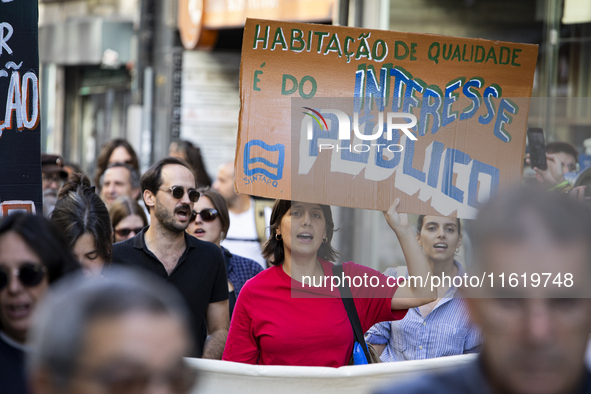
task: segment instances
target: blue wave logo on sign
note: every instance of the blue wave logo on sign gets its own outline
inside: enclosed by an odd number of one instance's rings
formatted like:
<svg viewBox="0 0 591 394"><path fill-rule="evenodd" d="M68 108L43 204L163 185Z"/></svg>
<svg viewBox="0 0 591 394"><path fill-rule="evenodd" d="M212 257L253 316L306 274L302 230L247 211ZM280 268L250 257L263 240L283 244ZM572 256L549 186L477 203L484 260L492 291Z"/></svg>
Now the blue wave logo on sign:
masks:
<svg viewBox="0 0 591 394"><path fill-rule="evenodd" d="M272 180L278 180L282 179L283 173L285 154L285 148L283 144L270 145L261 140L252 140L245 144L244 153L244 161L243 166L245 175L250 176L257 174L261 174ZM268 152L278 152L278 159L277 163L273 163L267 159L259 156L251 157L251 147L259 147ZM262 167L251 168L251 166L256 163L262 163L269 169Z"/></svg>

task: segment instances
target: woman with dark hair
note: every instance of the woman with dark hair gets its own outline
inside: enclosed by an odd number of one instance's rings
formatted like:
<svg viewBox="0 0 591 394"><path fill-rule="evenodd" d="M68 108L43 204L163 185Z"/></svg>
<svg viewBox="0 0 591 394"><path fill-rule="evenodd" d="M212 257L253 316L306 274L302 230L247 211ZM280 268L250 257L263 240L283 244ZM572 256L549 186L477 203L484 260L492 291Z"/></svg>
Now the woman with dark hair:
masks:
<svg viewBox="0 0 591 394"><path fill-rule="evenodd" d="M228 281L230 316L231 318L236 300L242 288L246 282L264 269L256 261L237 255L233 254L228 250L220 245L227 233L230 225L230 219L225 199L219 193L212 189L200 189L201 198L194 204L189 226L186 231L191 235L204 241L212 242L222 249L226 266Z"/></svg>
<svg viewBox="0 0 591 394"><path fill-rule="evenodd" d="M13 393L26 393L25 366L25 353L29 350L25 344L28 332L36 306L42 298L50 285L67 273L75 270L80 267L68 249L67 243L58 229L42 216L19 213L15 213L5 218L0 224L0 385L2 392Z"/></svg>
<svg viewBox="0 0 591 394"><path fill-rule="evenodd" d="M271 235L264 248L264 256L274 265L246 283L238 297L223 357L224 360L255 364L261 364L340 367L347 364L351 357L354 343L353 330L338 289L340 281L348 282L363 332L377 322L403 319L408 308L416 307L433 301L435 292L411 282L398 288L396 281L387 282L389 278L374 270L351 262L342 264L343 273L333 277L333 263L337 253L331 246L334 224L330 207L318 204L277 200L271 218ZM384 215L388 223L398 237L411 275L426 278L430 272L429 266L415 238L405 214L395 212L399 203L398 198Z"/></svg>
<svg viewBox="0 0 591 394"><path fill-rule="evenodd" d="M420 215L417 222L417 239L427 258L434 277L439 277L444 285L437 288L437 299L430 303L410 309L404 320L378 323L369 330L366 339L381 354L380 359L385 362L423 359L477 352L482 339L478 329L470 322L467 306L463 299L456 296L457 288L453 286L445 286L444 276L452 278L465 275L465 270L455 257L459 252L462 241L461 223L458 218L427 215ZM387 269L384 274L393 277L407 276L405 267L393 267Z"/></svg>
<svg viewBox="0 0 591 394"><path fill-rule="evenodd" d="M95 188L90 186L90 182L86 176L79 174L73 174L70 180L62 188L58 196L58 201L50 218L51 222L63 231L72 251L86 272L96 275L100 275L105 264L111 262L112 252L112 229L108 211L104 203L95 192Z"/></svg>
<svg viewBox="0 0 591 394"><path fill-rule="evenodd" d="M189 141L180 140L171 142L169 149L169 155L173 157L177 157L182 159L189 163L196 175L197 183L197 187L210 187L212 183L211 179L206 170L204 162L201 153L200 148L195 146Z"/></svg>
<svg viewBox="0 0 591 394"><path fill-rule="evenodd" d="M128 197L118 197L111 205L109 209L109 213L113 230L113 242L115 243L123 241L133 237L141 231L148 223L144 210L141 207L136 201Z"/></svg>
<svg viewBox="0 0 591 394"><path fill-rule="evenodd" d="M95 173L94 182L95 186L100 188L100 181L101 177L109 165L113 163L124 163L129 165L139 173L139 163L138 158L131 144L126 139L114 139L109 141L102 147L97 159L97 167Z"/></svg>

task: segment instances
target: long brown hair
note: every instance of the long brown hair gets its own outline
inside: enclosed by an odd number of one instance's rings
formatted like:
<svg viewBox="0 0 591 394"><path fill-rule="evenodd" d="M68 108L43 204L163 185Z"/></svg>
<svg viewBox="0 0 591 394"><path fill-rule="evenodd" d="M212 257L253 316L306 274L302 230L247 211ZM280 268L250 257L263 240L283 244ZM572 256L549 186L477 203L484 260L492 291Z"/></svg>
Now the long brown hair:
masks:
<svg viewBox="0 0 591 394"><path fill-rule="evenodd" d="M139 173L139 163L137 155L130 143L124 139L113 139L104 144L97 158L97 168L95 172L94 182L95 186L100 187L100 179L105 171L109 164L109 160L114 150L119 147L124 147L127 151L131 157L131 162L127 163Z"/></svg>
<svg viewBox="0 0 591 394"><path fill-rule="evenodd" d="M210 188L202 188L197 190L199 190L201 194L201 198L206 197L210 200L213 206L218 212L218 216L220 220L223 234L222 239L223 240L227 234L230 226L230 221L229 214L226 202L222 195L216 191Z"/></svg>
<svg viewBox="0 0 591 394"><path fill-rule="evenodd" d="M111 205L109 209L109 214L111 221L113 229L115 229L119 222L129 216L136 215L142 219L144 227L148 225L148 222L144 211L140 205L134 200L127 196L123 196L116 199Z"/></svg>

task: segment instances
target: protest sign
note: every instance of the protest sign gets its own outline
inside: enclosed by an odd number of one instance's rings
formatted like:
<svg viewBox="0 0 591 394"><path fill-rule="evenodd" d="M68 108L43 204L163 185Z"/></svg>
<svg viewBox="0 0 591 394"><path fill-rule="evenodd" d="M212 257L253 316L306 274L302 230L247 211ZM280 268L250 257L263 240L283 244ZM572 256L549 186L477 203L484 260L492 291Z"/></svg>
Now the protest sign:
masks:
<svg viewBox="0 0 591 394"><path fill-rule="evenodd" d="M241 67L241 106L236 157L236 190L246 194L369 209L386 210L395 197L400 197L402 212L473 217L481 203L502 186L521 179L528 112L537 55L537 45L332 26L248 19L245 27Z"/></svg>
<svg viewBox="0 0 591 394"><path fill-rule="evenodd" d="M42 212L40 138L40 120L38 70L39 66L38 49L38 5L36 0L3 0L0 4L0 200L1 206L0 215L5 215L17 210L32 212L37 211Z"/></svg>

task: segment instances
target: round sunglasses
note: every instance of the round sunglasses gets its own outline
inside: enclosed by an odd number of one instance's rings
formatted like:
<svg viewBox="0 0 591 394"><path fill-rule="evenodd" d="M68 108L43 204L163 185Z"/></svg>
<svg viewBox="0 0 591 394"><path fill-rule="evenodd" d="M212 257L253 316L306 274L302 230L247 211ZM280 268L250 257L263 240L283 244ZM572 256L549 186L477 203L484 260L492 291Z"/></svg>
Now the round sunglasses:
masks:
<svg viewBox="0 0 591 394"><path fill-rule="evenodd" d="M193 211L192 211L190 219L190 221L194 221L196 218L198 214L204 222L210 222L216 219L218 215L218 211L216 209L210 208L208 209L204 209L199 212Z"/></svg>
<svg viewBox="0 0 591 394"><path fill-rule="evenodd" d="M37 285L41 282L45 275L46 271L46 267L39 264L27 262L23 264L17 269L13 271L15 276L17 276L19 280L24 286L28 287L32 287ZM8 285L10 278L10 273L4 268L0 268L0 290L1 290Z"/></svg>
<svg viewBox="0 0 591 394"><path fill-rule="evenodd" d="M171 192L173 197L180 200L184 195L185 193L185 188L181 186L173 186L169 188L160 188L159 190ZM194 203L198 201L199 200L201 195L200 192L195 189L191 188L187 190L188 196L190 201Z"/></svg>

